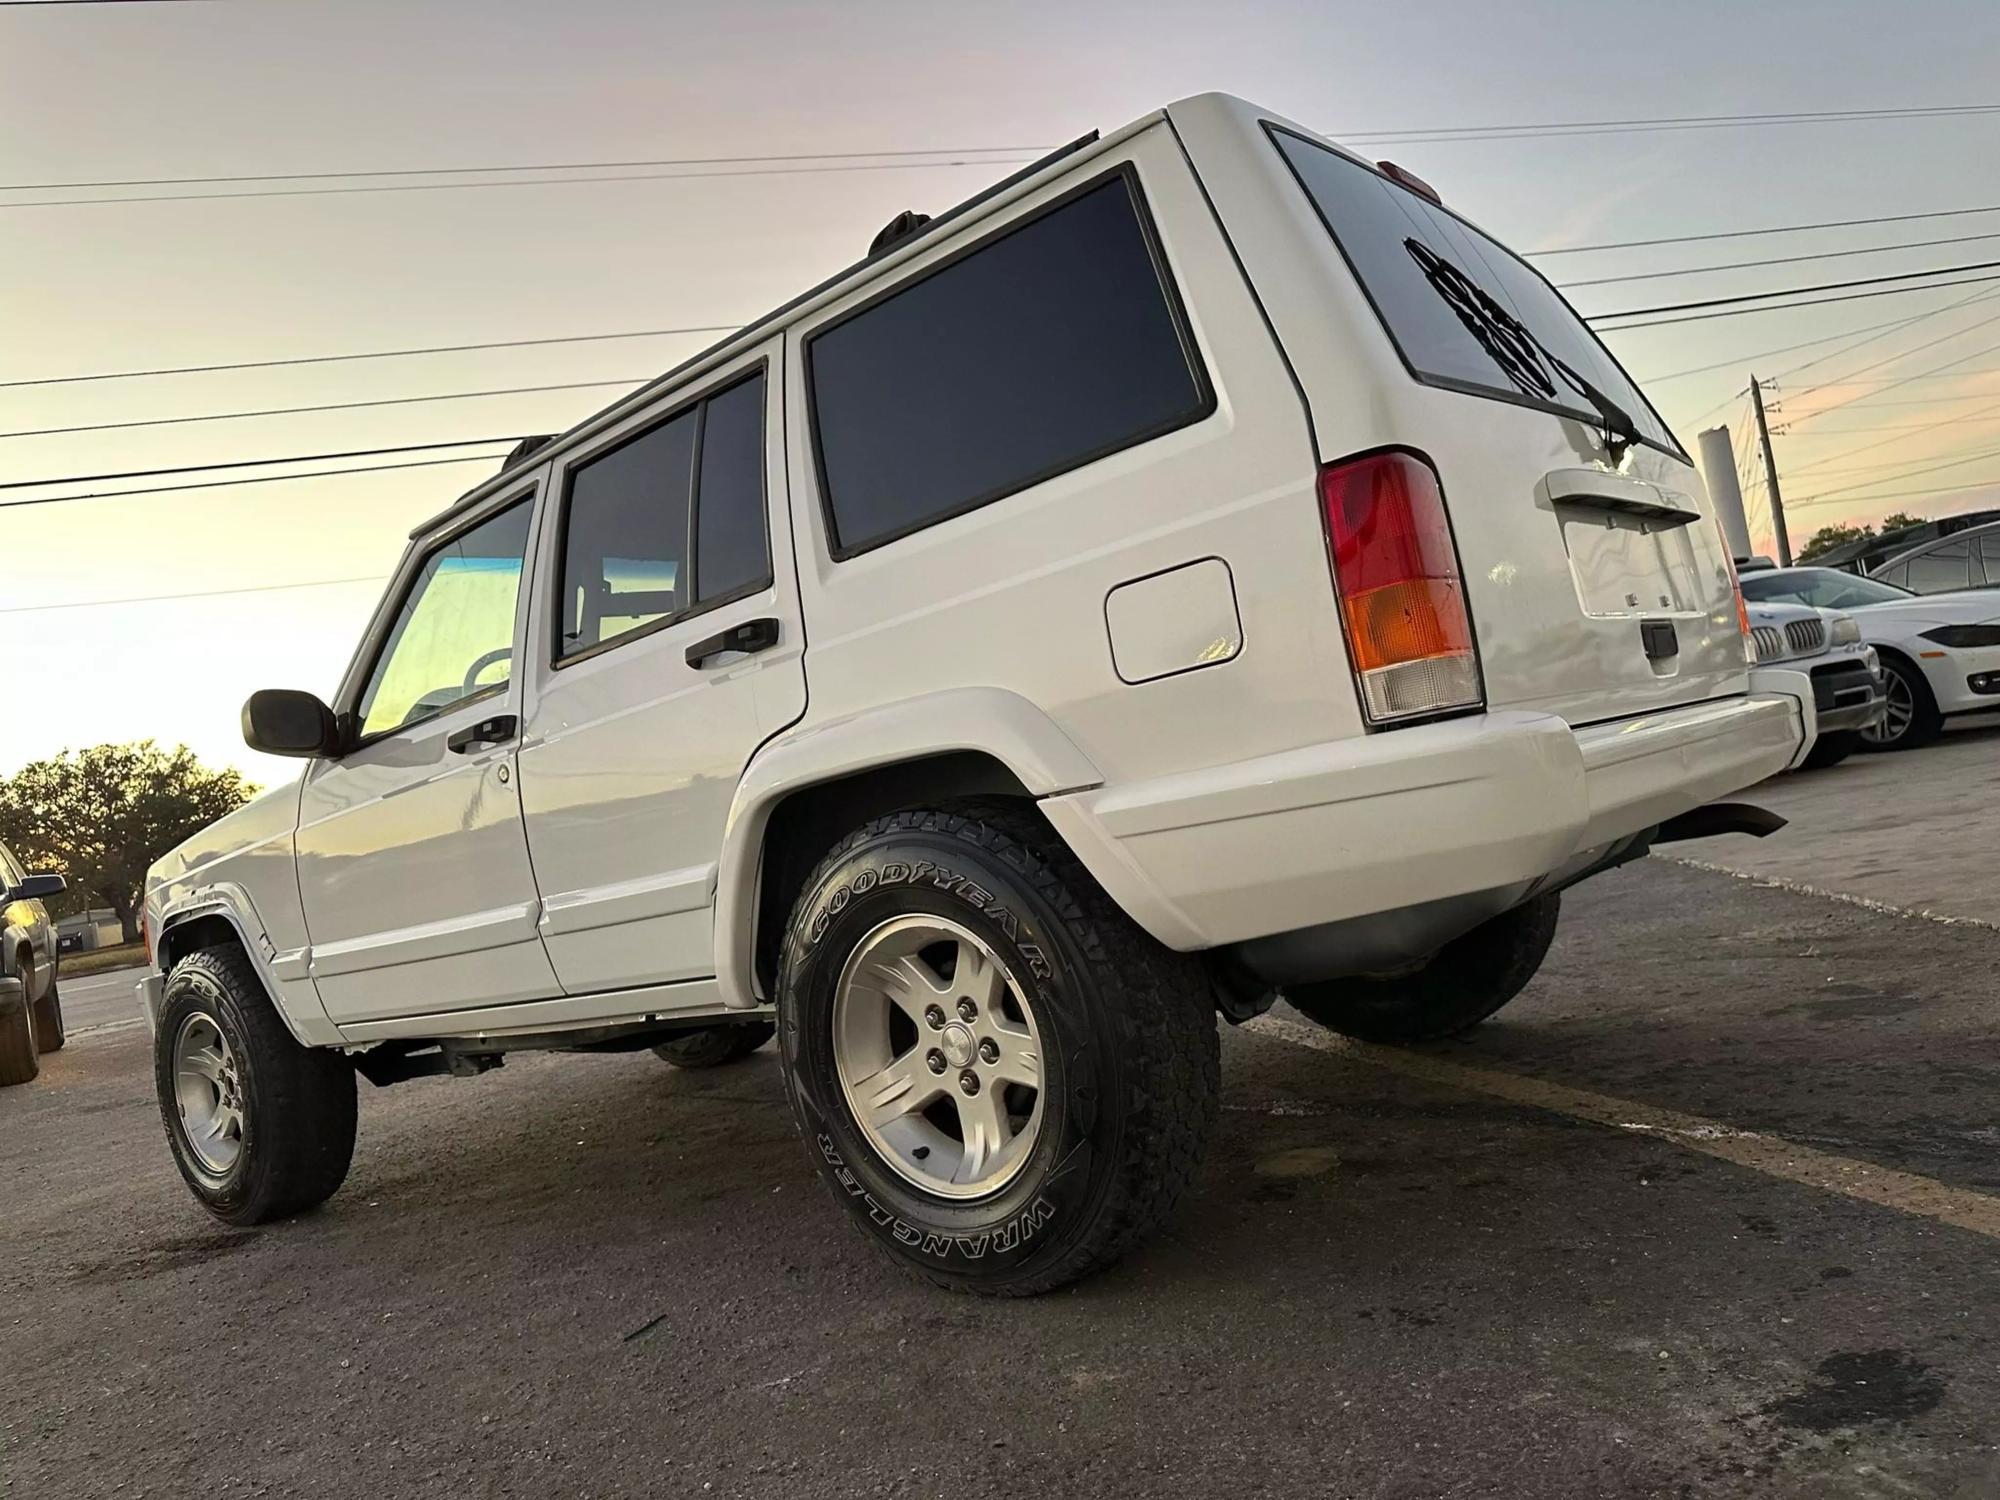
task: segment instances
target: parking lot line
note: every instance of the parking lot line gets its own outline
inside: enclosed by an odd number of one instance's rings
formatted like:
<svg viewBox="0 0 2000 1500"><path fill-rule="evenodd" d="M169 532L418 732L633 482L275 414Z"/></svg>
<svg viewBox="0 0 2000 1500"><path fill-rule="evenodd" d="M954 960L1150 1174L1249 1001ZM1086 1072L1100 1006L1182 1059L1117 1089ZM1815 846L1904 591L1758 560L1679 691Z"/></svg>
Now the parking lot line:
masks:
<svg viewBox="0 0 2000 1500"><path fill-rule="evenodd" d="M1656 853L1652 857L1692 869L1723 875L1764 888L1771 888L1854 906L1876 913L1943 925L1981 928L1989 931L2000 930L2000 925L1979 917L1963 916L1895 905L1875 898L1827 889L1770 873L1743 870L1683 856Z"/></svg>
<svg viewBox="0 0 2000 1500"><path fill-rule="evenodd" d="M1240 1029L1271 1039L1343 1057L1419 1081L1475 1093L1623 1131L1645 1134L1770 1176L1930 1219L2000 1241L2000 1198L1944 1184L1933 1179L1798 1145L1772 1135L1742 1130L1717 1121L1516 1074L1462 1064L1438 1056L1358 1042L1305 1023L1265 1015Z"/></svg>

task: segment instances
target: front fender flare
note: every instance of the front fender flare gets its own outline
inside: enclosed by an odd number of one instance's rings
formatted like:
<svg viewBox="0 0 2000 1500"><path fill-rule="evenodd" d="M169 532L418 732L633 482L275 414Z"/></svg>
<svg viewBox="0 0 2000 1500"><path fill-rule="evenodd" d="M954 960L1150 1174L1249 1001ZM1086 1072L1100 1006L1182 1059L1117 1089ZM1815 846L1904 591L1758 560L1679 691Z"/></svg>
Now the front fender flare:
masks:
<svg viewBox="0 0 2000 1500"><path fill-rule="evenodd" d="M172 928L196 917L218 915L230 924L285 1026L303 1046L338 1045L341 1036L327 1016L309 974L310 948L289 952L277 950L248 890L236 882L212 882L164 901L155 911L160 943Z"/></svg>
<svg viewBox="0 0 2000 1500"><path fill-rule="evenodd" d="M799 730L771 741L753 758L739 782L728 816L716 875L716 960L719 985L725 1004L738 1009L758 1006L754 958L758 884L764 835L774 809L786 797L804 788L892 764L965 751L988 754L1002 763L1037 798L1102 785L1102 774L1061 728L1024 696L996 687L970 687L930 693Z"/></svg>

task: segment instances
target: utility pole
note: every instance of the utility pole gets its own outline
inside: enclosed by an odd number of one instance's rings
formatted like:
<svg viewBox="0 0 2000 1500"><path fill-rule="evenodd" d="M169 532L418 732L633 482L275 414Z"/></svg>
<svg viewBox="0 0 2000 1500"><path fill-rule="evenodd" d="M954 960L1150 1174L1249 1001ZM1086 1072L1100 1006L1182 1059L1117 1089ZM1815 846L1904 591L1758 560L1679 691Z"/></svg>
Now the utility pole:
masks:
<svg viewBox="0 0 2000 1500"><path fill-rule="evenodd" d="M1762 450L1779 563L1783 567L1791 567L1793 559L1785 519L1777 471L1761 388L1754 375L1750 381L1750 390Z"/></svg>

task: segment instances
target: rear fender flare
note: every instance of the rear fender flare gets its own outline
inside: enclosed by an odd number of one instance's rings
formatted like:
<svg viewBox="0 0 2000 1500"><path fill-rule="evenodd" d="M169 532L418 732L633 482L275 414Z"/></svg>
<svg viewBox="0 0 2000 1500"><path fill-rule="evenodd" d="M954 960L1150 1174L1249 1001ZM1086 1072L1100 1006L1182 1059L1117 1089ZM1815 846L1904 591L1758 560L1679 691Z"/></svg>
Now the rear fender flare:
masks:
<svg viewBox="0 0 2000 1500"><path fill-rule="evenodd" d="M1061 728L1026 698L1001 688L976 687L935 692L791 732L764 746L745 770L732 801L717 869L715 916L717 976L724 1003L736 1009L760 1005L755 974L757 899L764 838L773 811L786 797L802 789L869 770L956 752L977 752L997 759L1037 798L1102 785L1102 774Z"/></svg>

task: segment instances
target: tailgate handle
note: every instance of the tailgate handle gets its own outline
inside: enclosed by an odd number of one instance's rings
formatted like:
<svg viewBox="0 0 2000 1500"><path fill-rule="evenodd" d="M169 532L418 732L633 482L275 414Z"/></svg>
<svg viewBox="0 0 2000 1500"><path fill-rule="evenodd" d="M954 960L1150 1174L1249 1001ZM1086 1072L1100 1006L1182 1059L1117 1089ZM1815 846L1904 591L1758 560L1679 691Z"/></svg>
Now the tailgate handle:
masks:
<svg viewBox="0 0 2000 1500"><path fill-rule="evenodd" d="M1678 643L1676 627L1671 620L1643 620L1639 626L1645 653L1649 660L1660 661L1672 659L1678 655Z"/></svg>
<svg viewBox="0 0 2000 1500"><path fill-rule="evenodd" d="M1668 492L1649 484L1597 470L1558 470L1545 476L1544 487L1549 499L1562 506L1601 511L1678 526L1700 520L1700 512L1671 501Z"/></svg>

